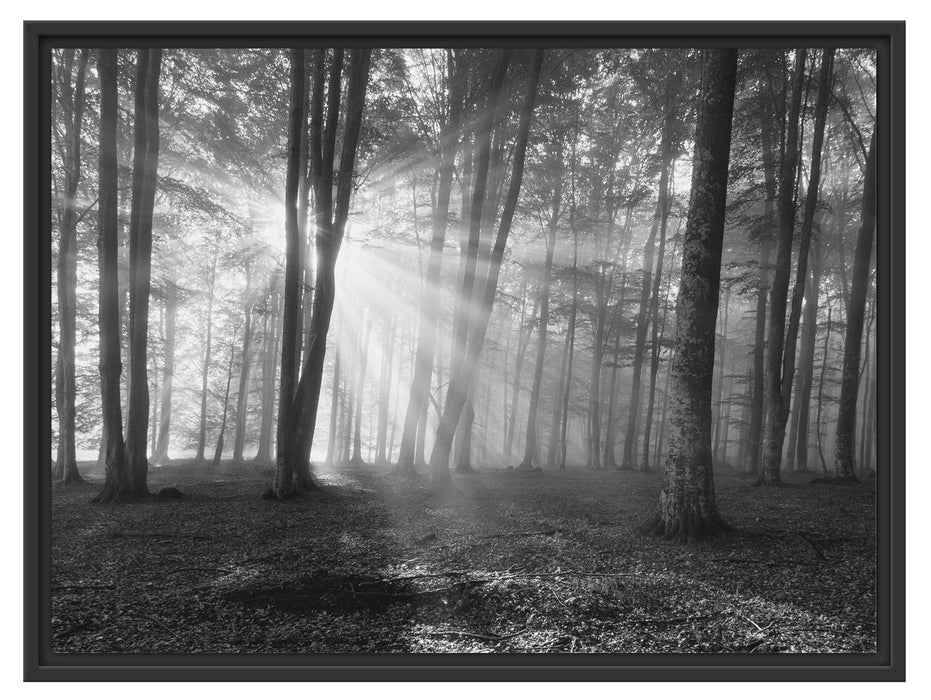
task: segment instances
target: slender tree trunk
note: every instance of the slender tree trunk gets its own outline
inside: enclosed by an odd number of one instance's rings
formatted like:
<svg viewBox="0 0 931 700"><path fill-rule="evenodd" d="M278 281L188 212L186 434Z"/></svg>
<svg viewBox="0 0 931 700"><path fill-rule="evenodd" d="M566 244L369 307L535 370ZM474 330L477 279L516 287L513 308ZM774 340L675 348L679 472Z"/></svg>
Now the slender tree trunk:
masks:
<svg viewBox="0 0 931 700"><path fill-rule="evenodd" d="M416 441L418 425L427 408L434 357L436 353L437 320L439 313L439 290L443 250L449 217L449 208L460 129L462 106L462 61L457 67L452 49L446 49L449 105L449 119L442 127L440 137L437 199L432 218L432 235L418 330L418 345L414 371L405 419L397 468L398 473L409 474L414 472L416 457Z"/></svg>
<svg viewBox="0 0 931 700"><path fill-rule="evenodd" d="M875 131L870 140L863 190L863 199L861 213L861 224L854 256L853 272L848 307L844 352L843 368L834 451L834 477L843 481L856 481L854 458L854 440L860 360L864 315L869 279L869 270L876 224L875 150Z"/></svg>
<svg viewBox="0 0 931 700"><path fill-rule="evenodd" d="M818 315L819 293L821 274L821 244L820 240L813 242L813 254L812 267L804 313L804 330L800 360L799 375L799 385L796 399L799 409L795 447L796 468L800 471L808 471L809 435L810 431L809 418L813 377Z"/></svg>
<svg viewBox="0 0 931 700"><path fill-rule="evenodd" d="M337 48L332 62L328 98L328 117L325 132L321 134L322 90L322 50L318 50L311 121L311 166L316 224L316 268L312 315L304 355L302 369L293 400L284 414L279 409L279 441L276 477L272 494L279 499L287 498L302 490L314 487L310 474L309 458L314 435L326 353L326 340L335 299L335 266L348 218L356 156L361 127L371 54L370 49L354 49L350 53L344 127L338 173L333 170L342 67L342 52ZM295 96L292 92L292 114L300 113ZM292 143L297 143L299 134L292 132ZM289 216L297 217L293 207L288 208ZM335 207L333 201L334 173L336 190ZM296 196L296 177L291 202ZM293 237L296 244L296 224Z"/></svg>
<svg viewBox="0 0 931 700"><path fill-rule="evenodd" d="M130 384L126 447L126 455L132 474L133 490L137 496L147 496L147 448L149 409L149 396L147 370L147 352L149 301L151 280L152 224L157 180L159 141L158 90L161 64L161 49L144 49L139 52L136 80L135 148L133 174L133 209L131 213L130 250Z"/></svg>
<svg viewBox="0 0 931 700"><path fill-rule="evenodd" d="M534 376L533 380L528 418L524 456L520 467L531 468L537 458L538 447L536 440L537 420L546 349L549 314L549 297L556 237L562 194L562 162L563 152L562 147L557 145L556 157L560 167L555 175L556 179L553 195L551 215L546 232L546 249L543 273L543 286L541 294L539 324L539 335Z"/></svg>
<svg viewBox="0 0 931 700"><path fill-rule="evenodd" d="M131 475L127 468L123 439L120 376L122 372L120 330L118 199L118 169L117 146L118 112L117 49L99 49L97 65L100 88L100 113L98 171L99 203L98 207L99 265L99 312L100 372L103 415L107 442L105 481L103 488L93 501L100 503L118 502L132 496Z"/></svg>
<svg viewBox="0 0 931 700"><path fill-rule="evenodd" d="M275 378L279 351L281 310L280 306L281 298L277 288L277 273L272 278L270 285L270 299L265 318L262 387L262 419L260 431L259 445L255 460L262 463L271 462L272 457L271 445L272 441L272 429L274 421L275 393Z"/></svg>
<svg viewBox="0 0 931 700"><path fill-rule="evenodd" d="M715 497L711 448L711 394L714 364L714 348L727 189L729 152L737 66L737 49L703 49L702 85L693 159L692 194L684 240L681 278L676 310L676 353L672 363L671 432L664 485L657 514L644 527L645 531L678 542L692 542L727 526L718 514Z"/></svg>
<svg viewBox="0 0 931 700"><path fill-rule="evenodd" d="M766 368L766 417L761 483L780 484L780 468L786 421L788 416L789 390L784 391L783 358L786 348L786 303L788 298L796 204L796 170L798 159L799 126L806 57L806 49L797 49L795 55L795 65L791 103L788 116L785 155L780 169L777 219L779 228L776 260L770 296L770 321L768 330ZM794 344L791 350L794 359Z"/></svg>
<svg viewBox="0 0 931 700"><path fill-rule="evenodd" d="M717 398L715 404L715 414L713 451L714 459L718 461L720 440L723 427L722 425L725 376L728 317L730 300L730 287L725 292L722 319L722 328L721 339L718 345L719 352L718 369L718 385Z"/></svg>
<svg viewBox="0 0 931 700"><path fill-rule="evenodd" d="M380 385L375 463L380 464L387 463L389 405L391 392L393 366L392 361L393 356L396 322L395 318L392 314L390 322L384 321L385 333L385 342L382 355L382 364L379 381Z"/></svg>
<svg viewBox="0 0 931 700"><path fill-rule="evenodd" d="M824 400L824 387L826 372L828 365L829 342L831 333L832 309L829 298L828 305L828 314L826 324L822 361L820 372L817 405L817 412L815 424L818 452L823 474L827 476L828 470L824 455L822 441L822 416Z"/></svg>
<svg viewBox="0 0 931 700"><path fill-rule="evenodd" d="M273 488L274 496L280 500L295 495L295 469L298 456L292 428L295 389L298 381L299 345L299 325L302 268L298 203L299 198L301 151L305 120L304 112L306 83L305 78L305 62L302 49L291 49L290 54L290 101L288 151L285 196L285 220L286 255L278 414L276 472ZM314 114L322 96L323 56L317 52L317 75L314 82ZM320 289L314 296L320 297Z"/></svg>
<svg viewBox="0 0 931 700"><path fill-rule="evenodd" d="M202 366L201 400L198 445L196 461L202 463L205 459L206 436L207 426L207 408L209 372L212 359L212 314L215 290L216 270L219 254L219 237L216 242L211 267L208 288L208 302L205 322L206 326L206 334L204 346L204 358Z"/></svg>
<svg viewBox="0 0 931 700"><path fill-rule="evenodd" d="M65 145L64 161L65 179L60 231L60 246L57 271L59 315L59 346L56 377L56 406L59 422L59 455L54 476L66 483L84 482L77 468L75 442L76 393L75 372L76 311L77 278L76 203L77 190L81 175L81 151L86 67L90 52L87 48L80 51L73 90L71 84L76 49L65 49L60 100L62 104L65 127L64 139Z"/></svg>
<svg viewBox="0 0 931 700"><path fill-rule="evenodd" d="M766 388L766 330L767 298L771 282L770 275L772 232L776 228L774 218L774 208L777 195L776 154L774 127L775 114L768 92L773 88L771 84L761 83L759 98L765 196L763 218L764 225L760 243L759 278L757 296L753 358L753 388L745 469L748 473L755 474L760 470L762 451ZM784 114L784 103L779 110Z"/></svg>
<svg viewBox="0 0 931 700"><path fill-rule="evenodd" d="M536 49L534 54L527 92L521 110L509 187L489 261L487 278L484 282L483 293L469 339L469 345L461 368L451 379L431 458L431 488L434 494L441 495L454 489L448 469L452 440L466 401L484 339L497 287L501 264L520 190L531 120L544 54L543 49ZM481 207L485 189L476 187L473 196L472 216L475 244L473 248L477 249ZM472 299L472 280L464 279L461 300ZM506 49L501 60L505 68L510 55ZM476 170L476 186L480 179L480 170ZM504 71L501 67L502 81Z"/></svg>
<svg viewBox="0 0 931 700"><path fill-rule="evenodd" d="M251 285L247 283L242 353L236 409L233 462L243 462L243 454L245 441L247 409L250 377L250 370L252 357L251 348L253 332L253 309L251 293Z"/></svg>
<svg viewBox="0 0 931 700"><path fill-rule="evenodd" d="M373 322L370 314L364 340L358 356L360 360L360 367L357 384L354 423L354 431L353 450L350 464L357 466L363 465L361 432L362 424L362 411L364 387L367 371L369 346Z"/></svg>
<svg viewBox="0 0 931 700"><path fill-rule="evenodd" d="M223 411L220 425L220 429L213 461L214 466L218 465L221 460L224 447L225 434L229 410L229 397L233 374L233 366L235 343L235 331L231 339L227 375L227 379L223 402Z"/></svg>
<svg viewBox="0 0 931 700"><path fill-rule="evenodd" d="M169 461L168 450L169 449L173 382L174 374L178 296L177 285L170 281L166 284L165 297L165 328L163 372L162 381L160 418L155 451L151 461L155 464L164 464Z"/></svg>

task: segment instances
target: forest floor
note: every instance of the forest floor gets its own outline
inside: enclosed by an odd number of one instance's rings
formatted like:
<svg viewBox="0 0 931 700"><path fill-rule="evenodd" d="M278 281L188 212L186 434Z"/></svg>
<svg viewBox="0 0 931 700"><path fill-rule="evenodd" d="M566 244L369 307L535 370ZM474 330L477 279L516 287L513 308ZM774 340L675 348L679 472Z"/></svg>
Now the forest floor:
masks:
<svg viewBox="0 0 931 700"><path fill-rule="evenodd" d="M874 483L839 485L811 483L811 474L788 474L784 488L755 489L747 476L725 471L716 474L719 510L736 531L687 547L640 535L638 529L656 505L662 477L657 473L500 470L453 476L465 498L454 504L437 504L427 497L425 476L406 480L376 467L346 468L317 475L322 490L283 504L258 498L272 480L268 467L223 465L213 470L177 465L150 469L150 489L176 485L187 497L103 507L89 503L102 484L99 476L80 486L54 485L52 515L52 651L62 653L287 652L634 652L873 653L876 648Z"/></svg>

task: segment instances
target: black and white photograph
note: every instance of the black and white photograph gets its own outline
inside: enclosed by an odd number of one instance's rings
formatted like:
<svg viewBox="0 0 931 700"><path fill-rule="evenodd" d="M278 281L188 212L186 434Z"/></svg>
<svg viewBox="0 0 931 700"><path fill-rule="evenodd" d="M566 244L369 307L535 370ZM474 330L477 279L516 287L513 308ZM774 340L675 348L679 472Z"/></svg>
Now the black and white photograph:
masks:
<svg viewBox="0 0 931 700"><path fill-rule="evenodd" d="M68 41L49 44L44 146L50 165L44 198L47 298L38 357L50 382L42 393L41 498L48 502L48 642L53 655L279 654L465 654L875 655L878 651L877 532L884 470L901 469L881 453L884 302L877 263L877 169L889 158L878 145L880 69L876 46L810 38L795 42L601 46L596 42L504 43L495 41L273 45Z"/></svg>

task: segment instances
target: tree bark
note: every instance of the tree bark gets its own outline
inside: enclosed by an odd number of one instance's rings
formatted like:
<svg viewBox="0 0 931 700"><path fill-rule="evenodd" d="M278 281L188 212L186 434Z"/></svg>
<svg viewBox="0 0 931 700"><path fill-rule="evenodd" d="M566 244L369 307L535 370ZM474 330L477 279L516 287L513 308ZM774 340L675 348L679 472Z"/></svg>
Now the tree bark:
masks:
<svg viewBox="0 0 931 700"><path fill-rule="evenodd" d="M147 448L149 409L149 397L147 363L148 320L151 279L152 225L157 181L159 142L158 90L161 65L161 49L144 49L139 52L136 76L134 165L133 170L133 206L130 219L130 374L129 409L126 438L126 456L132 475L133 491L138 496L147 496Z"/></svg>
<svg viewBox="0 0 931 700"><path fill-rule="evenodd" d="M65 49L60 97L65 126L63 164L65 172L64 197L60 223L60 246L57 267L59 318L59 340L56 377L56 407L59 425L59 449L55 477L66 483L84 482L77 468L75 445L76 387L75 378L76 304L77 285L76 196L81 174L81 151L86 68L90 52L86 49L80 50L73 89L71 84L76 49Z"/></svg>
<svg viewBox="0 0 931 700"><path fill-rule="evenodd" d="M875 145L875 129L870 141L864 182L860 229L855 250L849 301L847 305L847 322L845 338L843 368L834 451L834 477L842 481L857 481L854 459L854 437L862 336L871 257L876 224Z"/></svg>
<svg viewBox="0 0 931 700"><path fill-rule="evenodd" d="M418 342L414 373L404 423L399 456L396 472L409 475L415 471L416 440L420 418L427 405L436 346L437 320L439 313L439 293L442 259L449 217L449 207L461 124L462 104L462 79L463 61L455 62L452 48L446 50L449 111L449 117L440 132L437 200L432 215L432 235L423 295L421 304L422 309L418 322Z"/></svg>
<svg viewBox="0 0 931 700"><path fill-rule="evenodd" d="M645 531L678 542L691 542L728 527L718 513L715 497L711 448L711 397L714 363L715 326L718 305L731 132L737 65L737 49L711 49L703 51L702 85L693 159L692 194L684 237L681 279L676 308L676 353L672 363L672 395L670 401L670 432L664 484L657 514L643 526Z"/></svg>
<svg viewBox="0 0 931 700"><path fill-rule="evenodd" d="M245 292L244 315L244 328L242 352L237 397L237 403L235 423L233 462L243 462L243 455L246 431L246 423L252 353L251 349L253 337L253 309L254 304L251 285L252 280L251 267L247 267L247 283Z"/></svg>
<svg viewBox="0 0 931 700"><path fill-rule="evenodd" d="M526 96L522 105L514 153L511 179L490 257L487 277L482 288L483 293L469 337L469 343L461 368L451 379L431 458L431 490L435 496L447 494L454 489L448 469L452 440L466 400L486 331L497 287L500 268L520 190L530 126L544 54L542 48L534 51L531 71ZM473 199L472 216L476 244L472 248L477 248L482 198L476 203L475 198L480 190L476 189ZM471 283L467 287L464 279L461 299L468 300L473 297ZM506 64L509 54L506 50L502 62ZM476 184L480 178L476 170Z"/></svg>
<svg viewBox="0 0 931 700"><path fill-rule="evenodd" d="M207 405L209 372L212 359L212 315L215 292L216 271L219 255L219 237L215 243L208 285L208 301L205 322L206 326L205 333L204 354L201 377L201 398L198 446L196 458L196 462L203 462L205 458L207 423Z"/></svg>
<svg viewBox="0 0 931 700"><path fill-rule="evenodd" d="M98 210L100 375L103 413L107 443L105 481L103 488L93 501L100 503L120 502L132 495L131 476L127 469L123 438L120 377L122 370L121 357L120 322L118 216L118 169L117 146L118 110L117 53L116 49L99 49L97 66L100 88L100 110L98 176L99 198Z"/></svg>
<svg viewBox="0 0 931 700"><path fill-rule="evenodd" d="M787 123L785 155L780 168L777 216L778 226L777 252L770 295L770 306L766 364L765 436L763 450L763 468L760 483L780 484L781 453L785 435L785 426L788 415L788 402L783 391L783 356L786 345L786 305L788 297L796 203L796 170L798 161L799 129L802 90L804 85L806 49L797 49L795 55L795 66L791 101Z"/></svg>
<svg viewBox="0 0 931 700"><path fill-rule="evenodd" d="M335 266L348 218L356 156L360 134L371 53L371 49L354 49L350 53L344 125L338 171L335 181L336 197L333 203L334 175L333 166L340 99L340 85L342 69L342 50L336 49L331 64L326 129L322 134L323 51L318 49L311 112L311 175L314 192L314 209L316 224L316 270L312 314L299 381L292 376L288 378L291 385L297 380L297 387L292 400L281 399L279 411L279 437L276 475L272 493L279 500L291 497L303 490L314 487L310 474L309 459L315 428L326 353L326 341L335 299ZM298 148L303 77L294 70L303 71L302 56L292 56L292 122L287 193L288 239L294 247L298 243L296 210L297 184L297 166L290 162L299 160ZM286 272L298 263L296 254L288 257ZM292 286L296 297L297 270L293 270ZM290 396L282 384L282 398ZM282 373L286 365L282 357Z"/></svg>
<svg viewBox="0 0 931 700"><path fill-rule="evenodd" d="M818 96L816 103L810 174L799 246L799 257L796 267L796 279L791 302L791 311L784 340L782 334L785 323L785 306L791 262L792 232L794 221L794 205L791 200L794 194L795 158L791 158L794 167L790 174L783 172L779 250L777 254L776 278L773 287L772 316L773 322L770 334L769 381L770 394L767 416L767 436L764 454L763 483L779 483L783 445L795 370L796 348L800 322L802 301L807 280L807 264L820 181L821 158L827 111L832 96L833 68L833 49L825 49L822 54ZM796 58L802 65L796 67L798 81L804 72L805 52L800 50ZM774 338L777 331L780 338Z"/></svg>
<svg viewBox="0 0 931 700"><path fill-rule="evenodd" d="M176 284L172 281L167 281L165 289L165 328L163 373L162 378L160 419L155 451L151 461L155 464L163 464L169 461L168 453L170 438L170 430L172 395L174 374L178 296L179 292Z"/></svg>

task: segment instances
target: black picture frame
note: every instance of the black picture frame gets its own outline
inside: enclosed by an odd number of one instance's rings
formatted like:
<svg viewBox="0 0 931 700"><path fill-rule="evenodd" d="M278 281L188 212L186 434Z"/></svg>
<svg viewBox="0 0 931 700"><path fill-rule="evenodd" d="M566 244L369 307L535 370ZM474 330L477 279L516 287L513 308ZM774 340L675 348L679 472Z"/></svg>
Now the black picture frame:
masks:
<svg viewBox="0 0 931 700"><path fill-rule="evenodd" d="M69 680L308 680L321 681L344 680L534 680L778 680L904 681L905 601L905 35L905 22L459 22L24 22L24 219L24 388L24 537L24 678L30 681ZM423 654L347 655L241 654L141 655L58 655L50 653L50 452L33 447L50 444L51 343L50 94L51 47L148 47L317 46L348 46L585 46L742 47L851 46L876 48L877 54L877 436L877 652L873 654L767 655L741 654L673 655L559 654L521 655Z"/></svg>

